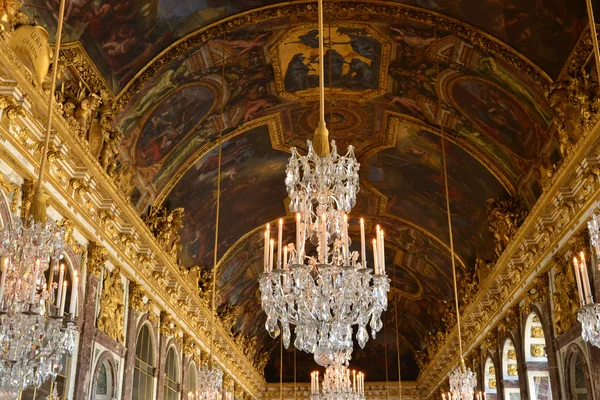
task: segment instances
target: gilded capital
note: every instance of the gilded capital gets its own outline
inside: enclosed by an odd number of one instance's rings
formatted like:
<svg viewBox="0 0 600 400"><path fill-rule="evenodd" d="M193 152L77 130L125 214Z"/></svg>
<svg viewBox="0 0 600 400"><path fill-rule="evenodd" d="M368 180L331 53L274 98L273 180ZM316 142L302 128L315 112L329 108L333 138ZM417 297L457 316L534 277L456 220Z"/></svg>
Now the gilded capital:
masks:
<svg viewBox="0 0 600 400"><path fill-rule="evenodd" d="M108 258L108 253L106 249L102 246L95 242L91 241L88 245L88 257L87 268L88 272L95 276L95 277L99 279L103 268Z"/></svg>

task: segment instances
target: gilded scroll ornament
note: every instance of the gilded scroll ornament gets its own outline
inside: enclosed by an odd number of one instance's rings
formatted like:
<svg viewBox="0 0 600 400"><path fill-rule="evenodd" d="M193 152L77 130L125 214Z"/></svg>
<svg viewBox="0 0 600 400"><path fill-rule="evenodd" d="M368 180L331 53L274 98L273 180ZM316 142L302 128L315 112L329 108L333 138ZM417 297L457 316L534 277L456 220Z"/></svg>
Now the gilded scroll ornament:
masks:
<svg viewBox="0 0 600 400"><path fill-rule="evenodd" d="M517 365L515 364L510 364L507 369L508 375L511 376L518 376Z"/></svg>
<svg viewBox="0 0 600 400"><path fill-rule="evenodd" d="M115 267L112 271L106 271L104 279L102 294L100 298L100 310L97 322L97 328L116 340L120 343L124 343L124 290L119 267Z"/></svg>
<svg viewBox="0 0 600 400"><path fill-rule="evenodd" d="M494 378L488 380L488 387L491 389L496 389L496 379Z"/></svg>
<svg viewBox="0 0 600 400"><path fill-rule="evenodd" d="M515 360L517 359L516 350L512 349L514 350L509 350L507 353L507 358L510 360Z"/></svg>
<svg viewBox="0 0 600 400"><path fill-rule="evenodd" d="M150 207L147 213L141 217L156 239L159 246L169 254L173 260L177 260L179 251L181 247L179 234L179 230L183 227L183 222L184 208L179 208L169 211L162 205L157 207Z"/></svg>
<svg viewBox="0 0 600 400"><path fill-rule="evenodd" d="M553 300L554 306L553 313L555 330L558 335L562 334L574 325L577 321L577 311L579 307L577 300L576 284L573 270L561 255L557 255L553 258L556 264L554 276L554 289Z"/></svg>
<svg viewBox="0 0 600 400"><path fill-rule="evenodd" d="M102 246L95 242L91 241L88 245L88 253L87 268L88 272L94 276L99 279L103 268L108 258L108 253L106 249Z"/></svg>
<svg viewBox="0 0 600 400"><path fill-rule="evenodd" d="M557 129L560 146L560 152L563 159L567 158L571 153L574 146L580 138L592 129L598 119L598 112L600 108L600 95L597 90L597 80L595 76L588 74L584 68L571 71L569 76L552 84L546 94L549 102L555 113L554 124Z"/></svg>
<svg viewBox="0 0 600 400"><path fill-rule="evenodd" d="M58 222L57 221L57 226L61 227L65 230L65 234L64 238L65 244L69 246L75 253L80 254L84 253L85 248L80 244L76 240L74 236L74 222L67 218L65 218Z"/></svg>
<svg viewBox="0 0 600 400"><path fill-rule="evenodd" d="M10 128L14 124L17 117L21 117L25 115L25 111L23 107L17 101L13 96L7 95L0 95L0 110L2 110L2 118L1 120L2 124Z"/></svg>
<svg viewBox="0 0 600 400"><path fill-rule="evenodd" d="M170 313L162 311L160 315L160 332L163 336L168 337L172 337L177 343L182 344L183 336L183 332L181 328L177 325L176 321Z"/></svg>
<svg viewBox="0 0 600 400"><path fill-rule="evenodd" d="M225 303L220 306L217 310L217 315L219 319L222 326L226 332L231 332L232 327L235 323L237 316L241 307L233 305L229 303Z"/></svg>
<svg viewBox="0 0 600 400"><path fill-rule="evenodd" d="M494 236L496 257L499 257L508 245L511 239L525 219L527 212L518 199L503 200L490 199L486 200L488 229Z"/></svg>
<svg viewBox="0 0 600 400"><path fill-rule="evenodd" d="M0 187L5 193L8 198L12 192L12 199L10 205L10 209L14 214L17 210L19 196L21 188L18 184L12 182L2 174L0 174Z"/></svg>

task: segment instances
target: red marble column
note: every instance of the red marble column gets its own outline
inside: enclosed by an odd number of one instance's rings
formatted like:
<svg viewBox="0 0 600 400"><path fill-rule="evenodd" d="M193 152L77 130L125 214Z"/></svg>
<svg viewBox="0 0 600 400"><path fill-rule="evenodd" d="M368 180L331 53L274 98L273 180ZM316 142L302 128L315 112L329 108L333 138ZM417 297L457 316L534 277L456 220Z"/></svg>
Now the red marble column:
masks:
<svg viewBox="0 0 600 400"><path fill-rule="evenodd" d="M90 384L91 375L92 353L95 331L95 325L96 301L98 290L98 279L95 275L88 273L86 279L86 288L83 307L83 312L79 315L82 320L77 362L76 369L74 395L74 399L83 399L87 398Z"/></svg>
<svg viewBox="0 0 600 400"><path fill-rule="evenodd" d="M137 334L137 324L138 312L131 308L129 308L127 322L127 337L125 345L127 350L126 352L125 359L123 383L121 391L121 398L124 400L131 400L132 396L134 370L135 364Z"/></svg>

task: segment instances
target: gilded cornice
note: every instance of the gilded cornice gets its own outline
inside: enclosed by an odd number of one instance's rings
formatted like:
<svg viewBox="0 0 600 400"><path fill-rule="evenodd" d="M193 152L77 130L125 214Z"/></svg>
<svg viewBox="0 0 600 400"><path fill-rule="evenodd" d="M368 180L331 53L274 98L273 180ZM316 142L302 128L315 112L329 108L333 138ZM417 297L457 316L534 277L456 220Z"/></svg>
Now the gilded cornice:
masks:
<svg viewBox="0 0 600 400"><path fill-rule="evenodd" d="M324 12L335 14L343 10L345 15L360 15L362 19L369 14L392 16L432 26L451 33L470 44L480 48L483 52L497 56L521 71L538 85L545 86L551 82L550 77L530 60L493 36L463 22L444 15L417 7L398 3L382 2L365 2L331 1L324 4ZM115 103L116 112L120 112L128 103L157 72L172 61L204 43L239 28L277 18L287 18L291 21L306 21L306 17L316 19L316 5L310 1L277 4L234 15L216 22L188 35L171 45L147 64L123 89L117 96Z"/></svg>
<svg viewBox="0 0 600 400"><path fill-rule="evenodd" d="M503 312L497 312L513 306L524 297L529 304L546 300L548 296L548 284L544 261L550 257L559 244L565 246L564 239L585 222L585 216L600 194L600 183L596 175L589 172L597 166L600 146L596 139L600 134L600 124L584 134L552 178L552 182L530 211L528 216L498 260L487 279L481 283L481 288L476 297L463 313L462 324L466 352L471 351L502 318ZM419 384L428 388L430 396L457 361L451 355L455 349L457 332L455 328L449 334L446 342L432 360L419 379Z"/></svg>
<svg viewBox="0 0 600 400"><path fill-rule="evenodd" d="M122 272L129 280L136 281L149 293L157 306L173 315L182 330L196 337L204 349L208 348L209 338L203 323L210 314L199 298L197 288L181 275L179 268L167 253L162 250L135 210L122 195L115 183L83 145L59 112L55 109L54 124L56 132L51 141L63 156L50 164L46 185L53 196L49 203L64 217L71 219L76 225L76 229L89 239L108 249L108 258L114 265L122 265ZM8 125L0 125L0 131L3 138L0 148L1 158L22 177L29 178L34 175L40 158L35 149L42 138L39 110L46 108L47 95L34 85L32 76L18 61L4 40L0 40L0 62L11 74L16 83L6 86L18 102L23 104L25 112ZM263 377L237 347L227 332L217 325L215 330L218 343L215 350L215 361L253 396L257 397L265 382ZM152 279L152 271L160 271L165 278L159 281ZM167 283L177 288L176 296L170 296L167 292ZM26 94L27 100L21 99L22 93Z"/></svg>

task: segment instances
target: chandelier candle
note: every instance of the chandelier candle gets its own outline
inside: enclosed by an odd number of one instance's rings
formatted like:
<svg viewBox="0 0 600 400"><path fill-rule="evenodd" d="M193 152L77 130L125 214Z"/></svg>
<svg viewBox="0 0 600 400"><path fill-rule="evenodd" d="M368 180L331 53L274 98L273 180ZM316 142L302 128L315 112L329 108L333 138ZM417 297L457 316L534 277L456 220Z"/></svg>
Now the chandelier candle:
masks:
<svg viewBox="0 0 600 400"><path fill-rule="evenodd" d="M578 313L578 319L582 325L582 336L584 340L595 346L600 348L600 304L594 303L590 280L587 269L587 264L585 260L585 255L582 250L579 254L573 257L573 263L580 303L581 307ZM593 237L599 233L591 229L598 224L594 217L593 223L589 223L590 233L592 243L595 248L599 237Z"/></svg>

